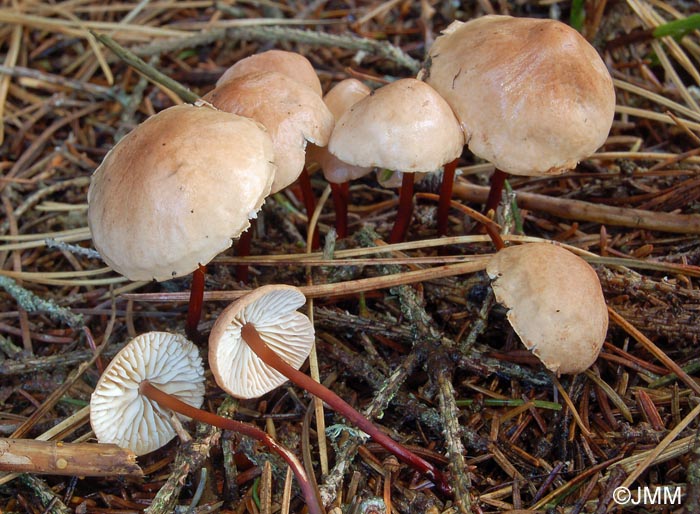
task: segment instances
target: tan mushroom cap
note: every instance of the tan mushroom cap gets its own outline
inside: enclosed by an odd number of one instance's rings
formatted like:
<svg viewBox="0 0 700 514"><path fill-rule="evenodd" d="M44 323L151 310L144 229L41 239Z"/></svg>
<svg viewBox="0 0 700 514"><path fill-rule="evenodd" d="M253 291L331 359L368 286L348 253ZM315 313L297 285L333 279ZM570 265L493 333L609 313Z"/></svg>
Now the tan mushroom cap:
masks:
<svg viewBox="0 0 700 514"><path fill-rule="evenodd" d="M373 168L352 165L342 161L328 151L327 147L319 147L311 144L307 151L307 162L317 162L321 168L326 180L332 183L341 183L355 180L370 173ZM337 121L350 107L370 94L372 89L356 79L351 78L340 81L323 97L324 102Z"/></svg>
<svg viewBox="0 0 700 514"><path fill-rule="evenodd" d="M150 332L141 335L130 341L113 359L100 378L91 397L90 406L90 421L99 443L112 443L131 450L137 455L142 455L162 447L175 437L176 433L170 421L172 413L139 393L139 384L146 379L159 389L196 408L202 405L204 397L204 369L197 348L182 335L160 332Z"/></svg>
<svg viewBox="0 0 700 514"><path fill-rule="evenodd" d="M217 87L231 79L252 73L266 71L275 71L286 75L310 88L320 96L322 95L322 87L317 74L309 60L299 53L273 49L241 59L226 70L216 83Z"/></svg>
<svg viewBox="0 0 700 514"><path fill-rule="evenodd" d="M314 328L307 316L296 310L306 303L306 298L300 290L292 286L280 285L267 285L257 289L228 306L217 318L209 337L209 363L217 384L231 395L238 398L256 398L272 390L288 380L285 376L266 365L249 347L241 336L241 327L251 322L267 346L295 369L299 369L309 353L314 342Z"/></svg>
<svg viewBox="0 0 700 514"><path fill-rule="evenodd" d="M433 43L426 66L419 76L437 90L452 107L462 126L470 149L474 154L491 162L503 171L518 175L536 175L557 174L575 167L578 161L591 155L605 142L613 120L615 103L615 92L609 72L595 49L574 29L558 21L489 15L464 23L455 21Z"/></svg>
<svg viewBox="0 0 700 514"><path fill-rule="evenodd" d="M513 328L527 348L535 354L547 368L558 374L580 373L589 367L596 359L605 340L608 324L608 315L604 296L596 273L583 259L560 247L544 243L532 243L507 248L500 251L488 262L487 269L497 301L509 309L507 316Z"/></svg>
<svg viewBox="0 0 700 514"><path fill-rule="evenodd" d="M219 109L251 118L263 124L271 135L274 148L274 161L278 168L272 186L271 193L277 192L296 181L303 168L307 141L323 147L327 144L334 124L334 117L323 102L322 98L308 87L287 76L277 72L260 72L246 75L229 80L208 93L204 99Z"/></svg>
<svg viewBox="0 0 700 514"><path fill-rule="evenodd" d="M438 170L442 165L460 156L464 142L464 137L457 121L447 102L431 87L422 81L410 79L401 79L375 90L373 94L356 103L342 115L336 124L328 146L329 151L341 160L358 166L379 167L406 172L430 172Z"/></svg>
<svg viewBox="0 0 700 514"><path fill-rule="evenodd" d="M205 107L182 105L167 109L149 118L126 136L110 151L92 176L88 196L88 220L94 245L108 265L131 280L164 280L188 274L227 248L250 225L249 221L261 207L270 190L274 174L272 141L263 128L251 120Z"/></svg>

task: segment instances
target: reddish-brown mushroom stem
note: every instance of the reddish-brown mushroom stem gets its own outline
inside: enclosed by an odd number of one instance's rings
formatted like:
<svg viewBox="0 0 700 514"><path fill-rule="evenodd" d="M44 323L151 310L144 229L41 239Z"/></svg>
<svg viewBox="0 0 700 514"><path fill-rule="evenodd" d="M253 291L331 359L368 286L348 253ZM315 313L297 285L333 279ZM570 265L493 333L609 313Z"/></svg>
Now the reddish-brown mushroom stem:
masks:
<svg viewBox="0 0 700 514"><path fill-rule="evenodd" d="M246 257L250 255L253 228L252 226L241 234L236 244L236 255L239 257ZM236 266L236 280L247 284L249 276L248 264L240 264Z"/></svg>
<svg viewBox="0 0 700 514"><path fill-rule="evenodd" d="M311 184L310 176L306 167L304 167L298 178L298 183L301 189L302 195L302 199L304 203L308 221L310 222L316 208L316 203ZM312 250L316 250L320 248L320 240L318 227L315 227L312 239Z"/></svg>
<svg viewBox="0 0 700 514"><path fill-rule="evenodd" d="M403 174L402 183L399 194L399 204L396 219L389 238L389 244L404 242L413 209L414 173L405 172Z"/></svg>
<svg viewBox="0 0 700 514"><path fill-rule="evenodd" d="M501 200L502 193L508 174L496 168L491 177L490 184L489 194L484 208L483 213L488 215L489 211L493 211L495 212Z"/></svg>
<svg viewBox="0 0 700 514"><path fill-rule="evenodd" d="M444 165L443 175L440 192L440 199L438 204L437 217L437 233L438 237L446 235L448 227L448 216L450 208L450 202L452 195L455 173L458 161L458 158Z"/></svg>
<svg viewBox="0 0 700 514"><path fill-rule="evenodd" d="M366 433L398 458L424 474L437 485L442 492L449 495L452 489L446 478L433 464L429 463L383 433L365 417L337 395L305 374L290 366L265 344L252 323L246 323L241 329L241 335L253 352L266 364L281 373L292 382L325 402L333 409L338 412Z"/></svg>
<svg viewBox="0 0 700 514"><path fill-rule="evenodd" d="M222 429L234 431L252 438L266 446L286 461L295 475L302 491L310 514L323 514L323 510L314 490L302 465L294 454L263 431L254 426L230 419L224 418L215 414L196 408L160 390L145 379L139 386L139 392L154 402L175 412Z"/></svg>
<svg viewBox="0 0 700 514"><path fill-rule="evenodd" d="M349 182L344 182L342 183L330 183L332 196L335 210L335 225L337 237L340 239L347 237L348 233L348 222L347 218L349 197Z"/></svg>
<svg viewBox="0 0 700 514"><path fill-rule="evenodd" d="M185 329L187 336L191 341L198 342L200 338L200 334L198 330L198 326L201 316L203 302L206 270L206 266L201 265L193 272L190 296L188 306L188 310Z"/></svg>

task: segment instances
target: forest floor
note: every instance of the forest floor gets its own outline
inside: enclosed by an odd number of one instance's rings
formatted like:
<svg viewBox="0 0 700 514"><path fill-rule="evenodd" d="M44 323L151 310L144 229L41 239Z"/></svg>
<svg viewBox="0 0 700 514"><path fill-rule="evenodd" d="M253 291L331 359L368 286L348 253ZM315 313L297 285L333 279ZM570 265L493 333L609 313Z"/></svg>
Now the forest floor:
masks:
<svg viewBox="0 0 700 514"><path fill-rule="evenodd" d="M455 494L448 495L348 427L330 409L315 409L311 395L287 384L257 400L231 401L207 373L205 408L261 427L299 454L329 512L357 513L560 512L700 512L700 443L696 439L700 409L700 322L700 35L698 2L678 0L508 1L447 2L398 0L341 2L288 0L104 2L68 0L57 2L4 1L0 10L0 199L0 437L95 443L89 422L89 398L105 364L132 337L151 330L184 332L190 277L158 283L131 282L106 267L93 253L87 222L87 191L91 175L115 142L149 116L184 100L161 83L150 81L97 41L92 33L106 35L199 96L209 91L223 71L243 57L273 48L300 52L313 63L324 89L351 76L375 88L398 78L415 76L433 39L451 22L492 14L557 18L576 25L602 55L614 79L617 96L616 118L605 146L562 177L511 178L516 204L500 222L507 242L555 241L583 256L597 271L611 315L608 336L596 363L582 374L556 377L523 347L494 298L485 271L465 272L468 263L484 262L495 250L467 213L452 209L447 238L436 237L435 177L420 182L407 243L377 250L387 238L396 215L397 191L381 187L373 173L350 187L350 236L342 241L327 237L335 221L332 201L324 203L318 222L324 252L306 251L307 216L295 185L269 198L257 220L249 259L225 252L208 266L202 331L206 334L220 312L237 292L276 282L304 287L310 300L303 309L314 321L320 380L389 433L448 474ZM60 513L211 512L261 513L304 512L303 502L283 462L247 439L203 425L185 425L193 441L177 440L137 460L142 476L65 476L38 460L25 473L0 475L0 512ZM454 191L454 201L481 210L493 167L464 150ZM662 37L657 28L684 19L691 29L670 26L674 37ZM616 505L620 487L630 488L635 505ZM317 199L328 187L318 172L310 177ZM236 264L250 263L249 282L236 281ZM637 494L667 494L637 500Z"/></svg>

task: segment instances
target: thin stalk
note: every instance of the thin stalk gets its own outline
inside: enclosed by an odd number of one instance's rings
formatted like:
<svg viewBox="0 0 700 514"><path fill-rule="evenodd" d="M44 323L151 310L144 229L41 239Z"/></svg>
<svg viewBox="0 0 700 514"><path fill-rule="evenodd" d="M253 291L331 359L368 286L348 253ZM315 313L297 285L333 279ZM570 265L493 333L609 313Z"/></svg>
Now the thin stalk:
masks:
<svg viewBox="0 0 700 514"><path fill-rule="evenodd" d="M504 184L507 178L507 173L504 172L497 168L496 168L490 180L490 187L488 197L484 209L484 214L488 215L489 211L493 210L495 212L500 202Z"/></svg>
<svg viewBox="0 0 700 514"><path fill-rule="evenodd" d="M188 338L192 341L198 342L200 338L200 334L198 330L198 326L201 316L203 302L206 270L206 266L200 265L193 273L191 287L185 330Z"/></svg>
<svg viewBox="0 0 700 514"><path fill-rule="evenodd" d="M452 195L455 173L458 159L456 159L451 162L446 164L444 167L437 213L437 236L440 237L447 234L448 224L448 218L450 207L450 202Z"/></svg>
<svg viewBox="0 0 700 514"><path fill-rule="evenodd" d="M281 373L296 385L323 400L333 409L338 412L398 458L424 474L435 483L444 494L451 495L452 490L445 476L433 465L415 454L382 432L366 418L341 398L331 391L305 374L293 368L268 347L259 335L253 324L247 322L241 329L242 337L257 356L266 364Z"/></svg>
<svg viewBox="0 0 700 514"><path fill-rule="evenodd" d="M251 226L244 232L240 236L236 244L236 255L240 257L246 257L250 255L253 227ZM236 280L240 282L247 283L249 278L249 270L247 264L240 264L236 266Z"/></svg>
<svg viewBox="0 0 700 514"><path fill-rule="evenodd" d="M302 192L302 198L304 203L307 216L307 227L310 227L310 222L316 208L316 203L312 188L309 174L307 169L305 166L298 178L298 182ZM315 228L312 238L312 249L317 251L320 247L320 240L318 228Z"/></svg>
<svg viewBox="0 0 700 514"><path fill-rule="evenodd" d="M139 386L139 393L160 405L173 411L224 430L230 430L250 437L258 441L285 460L297 478L310 514L323 514L323 510L319 504L304 468L294 454L263 431L254 426L234 420L221 417L217 415L194 407L160 390L145 379Z"/></svg>
<svg viewBox="0 0 700 514"><path fill-rule="evenodd" d="M401 188L399 194L399 204L396 219L388 242L391 244L403 242L405 239L413 208L413 196L414 174L409 172L404 172L403 175Z"/></svg>
<svg viewBox="0 0 700 514"><path fill-rule="evenodd" d="M340 239L347 237L348 229L348 212L349 190L349 182L344 182L342 183L330 183L335 212L335 225L337 236Z"/></svg>

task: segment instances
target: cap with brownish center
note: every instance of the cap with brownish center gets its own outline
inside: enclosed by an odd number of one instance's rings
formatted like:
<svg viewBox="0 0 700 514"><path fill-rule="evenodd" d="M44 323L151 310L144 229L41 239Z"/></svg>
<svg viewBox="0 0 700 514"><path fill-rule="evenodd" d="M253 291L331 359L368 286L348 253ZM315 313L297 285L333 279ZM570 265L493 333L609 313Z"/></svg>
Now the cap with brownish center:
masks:
<svg viewBox="0 0 700 514"><path fill-rule="evenodd" d="M317 162L320 166L327 181L333 183L342 183L357 179L371 172L372 167L355 166L342 161L328 151L327 147L319 147L311 144L307 151L307 162ZM371 89L357 79L350 78L337 83L322 99L333 115L336 121L353 105L367 96L371 93Z"/></svg>
<svg viewBox="0 0 700 514"><path fill-rule="evenodd" d="M252 120L204 107L181 105L165 110L149 118L122 139L108 154L92 176L88 196L88 220L94 245L108 265L131 280L164 280L190 273L230 246L235 239L250 226L249 219L255 216L269 193L274 173L272 141L264 128Z"/></svg>
<svg viewBox="0 0 700 514"><path fill-rule="evenodd" d="M605 340L608 324L608 314L605 300L597 274L584 260L569 251L554 245L543 243L532 243L502 249L488 262L487 269L497 301L509 309L507 315L508 319L525 346L539 358L547 368L556 373L580 373L589 367L596 359Z"/></svg>
<svg viewBox="0 0 700 514"><path fill-rule="evenodd" d="M207 94L204 99L221 110L252 118L265 126L271 135L274 147L274 161L277 167L271 193L279 191L295 181L303 169L307 141L323 147L327 144L334 124L333 116L324 103L321 97L308 87L286 75L276 72L256 72L230 79Z"/></svg>
<svg viewBox="0 0 700 514"><path fill-rule="evenodd" d="M299 53L273 49L271 50L252 55L238 61L226 70L216 83L217 87L231 79L252 73L264 71L273 71L281 73L309 87L321 97L322 89L320 81L316 72L308 59Z"/></svg>
<svg viewBox="0 0 700 514"><path fill-rule="evenodd" d="M442 165L460 156L464 142L464 138L454 114L445 100L430 86L415 79L401 79L375 90L372 94L357 102L344 113L335 125L329 144L328 150L342 161L359 166L379 167L406 172L430 172L438 170Z"/></svg>
<svg viewBox="0 0 700 514"><path fill-rule="evenodd" d="M139 384L146 379L159 389L198 409L204 401L204 370L197 348L183 336L164 332L150 332L141 335L129 342L113 359L100 378L91 397L90 406L90 419L92 427L100 443L112 443L132 450L137 455L143 455L163 446L175 437L176 433L170 421L171 413L139 393Z"/></svg>
<svg viewBox="0 0 700 514"><path fill-rule="evenodd" d="M287 378L277 371L267 366L248 346L241 336L241 328L249 322L253 325L267 346L291 366L298 369L307 357L314 342L314 329L308 317L297 311L306 301L304 294L294 286L278 285L267 285L257 289L228 306L218 317L212 329L209 339L209 363L213 374L219 386L233 396L240 398L253 398L261 396L285 382Z"/></svg>
<svg viewBox="0 0 700 514"><path fill-rule="evenodd" d="M418 76L438 91L452 107L463 128L470 150L476 155L489 161L503 171L518 175L535 175L556 174L572 168L582 159L589 156L605 142L613 120L615 104L615 92L609 72L595 49L574 29L558 21L489 15L464 23L455 20L433 43L424 69Z"/></svg>

